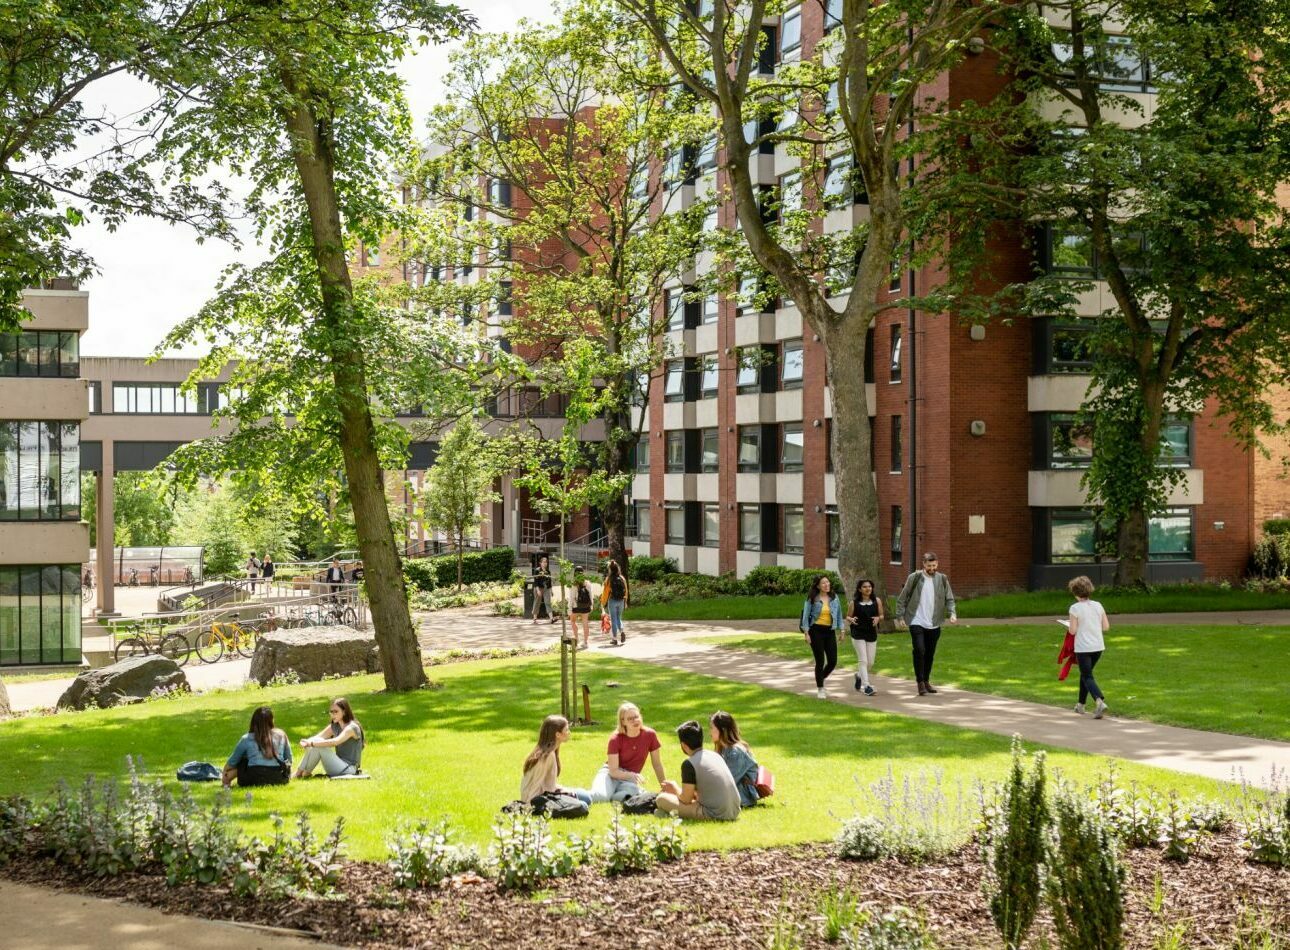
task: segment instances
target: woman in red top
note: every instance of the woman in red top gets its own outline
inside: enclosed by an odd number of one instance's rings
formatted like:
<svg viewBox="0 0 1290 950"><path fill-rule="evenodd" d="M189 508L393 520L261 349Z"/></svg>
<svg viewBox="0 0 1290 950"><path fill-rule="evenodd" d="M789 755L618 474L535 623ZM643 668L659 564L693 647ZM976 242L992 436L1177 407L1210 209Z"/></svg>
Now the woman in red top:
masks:
<svg viewBox="0 0 1290 950"><path fill-rule="evenodd" d="M618 728L608 741L607 761L594 777L591 791L593 802L624 801L642 792L642 772L648 758L660 785L666 779L661 756L661 745L654 730L644 726L639 708L633 703L625 702L618 708Z"/></svg>

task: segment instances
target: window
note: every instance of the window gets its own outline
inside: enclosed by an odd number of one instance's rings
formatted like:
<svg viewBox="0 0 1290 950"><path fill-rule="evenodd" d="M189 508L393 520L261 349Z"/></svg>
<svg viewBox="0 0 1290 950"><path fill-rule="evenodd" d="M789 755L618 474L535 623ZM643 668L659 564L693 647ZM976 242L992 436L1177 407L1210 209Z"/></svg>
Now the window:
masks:
<svg viewBox="0 0 1290 950"><path fill-rule="evenodd" d="M713 170L717 163L717 137L713 135L702 143L698 150L695 163L695 167L700 174Z"/></svg>
<svg viewBox="0 0 1290 950"><path fill-rule="evenodd" d="M836 506L828 506L826 510L826 516L828 539L828 556L837 558L840 548L840 517Z"/></svg>
<svg viewBox="0 0 1290 950"><path fill-rule="evenodd" d="M719 317L719 303L717 295L713 294L703 298L701 302L701 323L705 325L717 324Z"/></svg>
<svg viewBox="0 0 1290 950"><path fill-rule="evenodd" d="M88 409L91 414L100 414L102 411L102 385L100 381L91 381L88 387Z"/></svg>
<svg viewBox="0 0 1290 950"><path fill-rule="evenodd" d="M739 544L739 549L756 551L761 550L761 517L760 506L755 504L740 504L738 508Z"/></svg>
<svg viewBox="0 0 1290 950"><path fill-rule="evenodd" d="M1092 368L1092 360L1089 345L1092 328L1086 325L1049 322L1048 327L1048 344L1044 369L1050 374L1071 373L1088 374Z"/></svg>
<svg viewBox="0 0 1290 950"><path fill-rule="evenodd" d="M701 431L701 471L706 472L717 472L719 467L719 432L717 428L706 428Z"/></svg>
<svg viewBox="0 0 1290 950"><path fill-rule="evenodd" d="M719 546L720 528L720 517L718 503L705 503L702 507L702 533L701 542L704 547L715 547Z"/></svg>
<svg viewBox="0 0 1290 950"><path fill-rule="evenodd" d="M1095 273L1093 244L1090 234L1087 230L1054 226L1049 229L1049 260L1051 272L1091 276Z"/></svg>
<svg viewBox="0 0 1290 950"><path fill-rule="evenodd" d="M634 449L634 470L638 473L647 473L650 469L650 445L649 436L645 435L638 440Z"/></svg>
<svg viewBox="0 0 1290 950"><path fill-rule="evenodd" d="M1137 92L1147 91L1151 86L1149 65L1146 59L1136 48L1133 40L1128 36L1100 34L1095 36L1086 35L1083 56L1085 70L1103 90ZM1068 31L1057 31L1057 38L1053 41L1052 51L1065 76L1074 79L1077 72L1073 39Z"/></svg>
<svg viewBox="0 0 1290 950"><path fill-rule="evenodd" d="M498 282L495 300L496 306L496 313L500 316L512 316L512 281L506 280Z"/></svg>
<svg viewBox="0 0 1290 950"><path fill-rule="evenodd" d="M843 0L825 0L824 23L824 27L826 34L842 25L843 5Z"/></svg>
<svg viewBox="0 0 1290 950"><path fill-rule="evenodd" d="M74 331L24 331L12 333L0 333L0 377L48 377L75 378L79 376L79 334Z"/></svg>
<svg viewBox="0 0 1290 950"><path fill-rule="evenodd" d="M81 658L81 577L79 565L62 565L0 566L0 666L79 663Z"/></svg>
<svg viewBox="0 0 1290 950"><path fill-rule="evenodd" d="M635 502L632 507L634 515L635 538L647 541L650 537L650 507L648 502Z"/></svg>
<svg viewBox="0 0 1290 950"><path fill-rule="evenodd" d="M1083 563L1101 560L1098 552L1101 540L1113 530L1111 526L1100 523L1096 512L1089 509L1052 509L1047 511L1049 551L1049 563ZM1148 556L1151 561L1184 561L1194 559L1194 534L1192 509L1187 508L1170 508L1148 520Z"/></svg>
<svg viewBox="0 0 1290 950"><path fill-rule="evenodd" d="M202 414L203 410L195 394L180 393L180 383L157 384L113 383L113 412L123 414Z"/></svg>
<svg viewBox="0 0 1290 950"><path fill-rule="evenodd" d="M902 507L894 504L891 508L891 530L890 559L891 563L898 564L903 562L903 514Z"/></svg>
<svg viewBox="0 0 1290 950"><path fill-rule="evenodd" d="M801 16L802 10L800 5L796 5L785 11L781 19L780 30L780 58L783 59L801 48Z"/></svg>
<svg viewBox="0 0 1290 950"><path fill-rule="evenodd" d="M804 514L801 506L784 506L783 511L783 553L802 553L804 546Z"/></svg>
<svg viewBox="0 0 1290 950"><path fill-rule="evenodd" d="M1192 425L1190 420L1174 419L1166 419L1163 425L1161 435L1162 449L1159 464L1166 467L1189 467L1192 462Z"/></svg>
<svg viewBox="0 0 1290 950"><path fill-rule="evenodd" d="M841 253L831 260L825 274L825 284L827 292L831 296L847 294L853 289L857 272L859 259L859 251L853 252L843 246L836 249Z"/></svg>
<svg viewBox="0 0 1290 950"><path fill-rule="evenodd" d="M850 153L845 153L829 159L823 190L825 207L830 209L846 207L853 203L853 185L855 174L854 164Z"/></svg>
<svg viewBox="0 0 1290 950"><path fill-rule="evenodd" d="M1049 512L1049 563L1070 563L1091 562L1097 559L1098 526L1094 513L1086 509L1054 509Z"/></svg>
<svg viewBox="0 0 1290 950"><path fill-rule="evenodd" d="M890 420L890 473L899 473L903 471L903 454L902 433L903 417L899 415L893 415Z"/></svg>
<svg viewBox="0 0 1290 950"><path fill-rule="evenodd" d="M830 473L834 471L833 423L833 417L827 417L824 423L825 434L824 438L825 456L825 469L826 473Z"/></svg>
<svg viewBox="0 0 1290 950"><path fill-rule="evenodd" d="M684 400L684 362L680 360L675 360L667 363L665 368L664 389L665 401L673 402Z"/></svg>
<svg viewBox="0 0 1290 950"><path fill-rule="evenodd" d="M782 443L781 447L780 470L784 472L802 472L804 452L804 436L803 427L799 424L786 425L781 428Z"/></svg>
<svg viewBox="0 0 1290 950"><path fill-rule="evenodd" d="M765 306L767 302L764 284L757 276L748 275L740 278L738 288L736 302L736 316L766 312Z"/></svg>
<svg viewBox="0 0 1290 950"><path fill-rule="evenodd" d="M668 331L677 331L685 329L685 303L682 289L669 289L664 291L664 305L666 321L666 327Z"/></svg>
<svg viewBox="0 0 1290 950"><path fill-rule="evenodd" d="M719 364L717 355L707 355L699 359L700 389L700 398L711 398L717 395L719 384Z"/></svg>
<svg viewBox="0 0 1290 950"><path fill-rule="evenodd" d="M892 324L890 332L890 363L889 382L898 384L902 379L902 327L898 324Z"/></svg>
<svg viewBox="0 0 1290 950"><path fill-rule="evenodd" d="M79 424L75 422L35 421L0 421L0 520L51 521L80 519L80 477Z"/></svg>
<svg viewBox="0 0 1290 950"><path fill-rule="evenodd" d="M1149 540L1149 559L1155 561L1186 561L1194 558L1192 509L1186 508L1167 509L1161 514L1150 519L1148 524Z"/></svg>
<svg viewBox="0 0 1290 950"><path fill-rule="evenodd" d="M1086 425L1077 424L1074 414L1063 414L1053 413L1048 416L1048 452L1047 467L1053 469L1088 468L1093 452L1092 428Z"/></svg>
<svg viewBox="0 0 1290 950"><path fill-rule="evenodd" d="M488 200L493 207L509 208L511 203L511 182L498 178L490 178L488 189Z"/></svg>
<svg viewBox="0 0 1290 950"><path fill-rule="evenodd" d="M683 505L672 503L665 505L665 539L667 544L685 544L685 514Z"/></svg>
<svg viewBox="0 0 1290 950"><path fill-rule="evenodd" d="M783 176L779 179L780 211L780 221L789 213L801 210L803 206L803 195L802 176L800 172L793 172Z"/></svg>
<svg viewBox="0 0 1290 950"><path fill-rule="evenodd" d="M748 348L739 350L736 383L737 391L741 393L760 390L760 380L761 370L760 351L755 348Z"/></svg>
<svg viewBox="0 0 1290 950"><path fill-rule="evenodd" d="M900 258L892 262L891 277L889 287L889 292L894 293L898 293L902 288L902 270L903 262Z"/></svg>
<svg viewBox="0 0 1290 950"><path fill-rule="evenodd" d="M692 150L688 147L679 146L668 151L666 155L662 172L662 185L669 188L682 183L689 183L692 174L693 162Z"/></svg>
<svg viewBox="0 0 1290 950"><path fill-rule="evenodd" d="M683 473L685 469L685 454L684 450L685 442L683 430L672 430L665 433L665 473Z"/></svg>
<svg viewBox="0 0 1290 950"><path fill-rule="evenodd" d="M762 435L760 425L739 426L738 433L738 470L742 472L756 472L761 470L761 449Z"/></svg>
<svg viewBox="0 0 1290 950"><path fill-rule="evenodd" d="M781 388L787 390L801 387L804 373L803 342L799 340L783 343L782 348L780 374Z"/></svg>
<svg viewBox="0 0 1290 950"><path fill-rule="evenodd" d="M774 73L775 69L778 44L776 27L772 25L762 25L761 30L761 42L758 52L758 72L764 75L770 75Z"/></svg>
<svg viewBox="0 0 1290 950"><path fill-rule="evenodd" d="M379 247L364 245L364 261L366 265L375 267L380 265L380 254Z"/></svg>

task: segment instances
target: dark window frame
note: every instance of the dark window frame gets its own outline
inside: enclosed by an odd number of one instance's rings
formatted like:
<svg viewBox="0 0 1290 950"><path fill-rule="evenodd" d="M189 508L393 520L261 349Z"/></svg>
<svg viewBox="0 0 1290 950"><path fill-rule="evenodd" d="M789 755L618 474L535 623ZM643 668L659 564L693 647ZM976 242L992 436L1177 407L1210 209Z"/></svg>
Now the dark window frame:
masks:
<svg viewBox="0 0 1290 950"><path fill-rule="evenodd" d="M782 505L781 510L781 552L788 554L799 554L804 553L806 529L805 520L805 505ZM788 540L788 527L789 519L794 516L799 517L801 524L801 544L790 544Z"/></svg>
<svg viewBox="0 0 1290 950"><path fill-rule="evenodd" d="M805 461L805 427L801 422L781 424L779 428L780 441L779 462L779 471L787 473L803 472ZM801 460L794 462L787 459L789 443L788 436L790 432L796 432L801 438Z"/></svg>

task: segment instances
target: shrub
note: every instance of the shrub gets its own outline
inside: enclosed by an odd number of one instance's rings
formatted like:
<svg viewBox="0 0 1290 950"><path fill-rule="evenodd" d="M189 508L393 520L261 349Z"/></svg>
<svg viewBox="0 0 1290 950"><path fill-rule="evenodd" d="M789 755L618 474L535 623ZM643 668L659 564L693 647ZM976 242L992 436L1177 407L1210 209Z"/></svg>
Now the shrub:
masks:
<svg viewBox="0 0 1290 950"><path fill-rule="evenodd" d="M1286 577L1290 570L1290 534L1281 533L1275 534L1268 533L1257 542L1251 554L1250 574L1259 579L1272 580Z"/></svg>
<svg viewBox="0 0 1290 950"><path fill-rule="evenodd" d="M934 944L925 921L921 916L908 908L899 905L882 914L871 911L862 912L856 925L844 933L845 946L854 950L931 950Z"/></svg>
<svg viewBox="0 0 1290 950"><path fill-rule="evenodd" d="M822 575L829 577L834 590L840 597L844 597L839 576L835 572L815 570L789 568L776 565L762 565L752 569L742 581L743 593L750 595L769 595L788 594L807 595L815 578Z"/></svg>
<svg viewBox="0 0 1290 950"><path fill-rule="evenodd" d="M997 809L984 817L983 860L987 871L984 880L991 916L1006 946L1012 950L1020 948L1035 918L1042 895L1042 876L1049 819L1046 797L1045 759L1042 752L1035 754L1033 769L1027 774L1019 737L1013 736L1011 775L1000 791Z"/></svg>
<svg viewBox="0 0 1290 950"><path fill-rule="evenodd" d="M7 863L10 859L26 850L28 845L28 837L36 821L35 812L31 801L23 796L11 796L0 800L0 865Z"/></svg>
<svg viewBox="0 0 1290 950"><path fill-rule="evenodd" d="M514 617L519 615L520 611L518 606L511 600L496 601L492 606L492 615L502 617Z"/></svg>
<svg viewBox="0 0 1290 950"><path fill-rule="evenodd" d="M240 896L264 895L275 899L298 894L326 894L332 891L339 879L343 846L343 817L338 819L327 837L320 841L314 832L307 811L298 814L295 835L289 837L284 830L284 820L278 815L272 815L274 830L269 839L252 838L246 847L233 878L233 892Z"/></svg>
<svg viewBox="0 0 1290 950"><path fill-rule="evenodd" d="M517 581L491 582L466 585L460 590L453 586L427 591L413 589L410 593L410 605L414 610L431 611L491 602L507 601L519 595L521 591L521 584Z"/></svg>
<svg viewBox="0 0 1290 950"><path fill-rule="evenodd" d="M433 887L459 873L483 870L483 861L474 847L452 844L446 821L432 827L426 822L421 822L405 836L398 836L391 840L389 865L392 869L395 886L402 888L424 888Z"/></svg>
<svg viewBox="0 0 1290 950"><path fill-rule="evenodd" d="M819 903L819 910L824 922L824 938L827 942L834 943L839 941L844 933L854 925L861 917L859 906L859 895L850 889L837 890L826 891L821 897Z"/></svg>
<svg viewBox="0 0 1290 950"><path fill-rule="evenodd" d="M1060 789L1053 799L1055 827L1048 863L1047 894L1061 950L1119 950L1123 945L1123 890L1125 875L1119 856L1116 838L1109 825L1092 805L1069 789Z"/></svg>
<svg viewBox="0 0 1290 950"><path fill-rule="evenodd" d="M685 851L680 829L681 825L679 818L674 818L666 823L652 822L645 824L634 822L629 826L622 823L620 810L615 809L614 816L602 842L601 853L605 874L611 875L649 870L654 864L679 859Z"/></svg>
<svg viewBox="0 0 1290 950"><path fill-rule="evenodd" d="M1263 521L1262 528L1265 535L1278 536L1283 536L1290 535L1290 518L1274 518Z"/></svg>
<svg viewBox="0 0 1290 950"><path fill-rule="evenodd" d="M1162 824L1161 807L1155 796L1140 791L1135 783L1125 788L1119 787L1116 780L1117 773L1113 765L1094 791L1094 803L1099 816L1126 846L1133 848L1154 846L1159 842Z"/></svg>
<svg viewBox="0 0 1290 950"><path fill-rule="evenodd" d="M906 775L898 785L889 765L887 776L871 784L871 795L879 806L884 838L888 853L906 862L916 864L938 859L950 853L965 841L967 821L964 811L961 790L956 803L951 803L944 792L942 772L937 771L930 775L921 772L916 776Z"/></svg>
<svg viewBox="0 0 1290 950"><path fill-rule="evenodd" d="M1254 799L1252 804L1248 804L1238 823L1241 835L1241 843L1252 861L1290 868L1290 795L1273 795L1260 799Z"/></svg>
<svg viewBox="0 0 1290 950"><path fill-rule="evenodd" d="M877 860L890 855L883 824L876 817L869 815L861 815L846 821L836 839L839 854L842 858L854 860Z"/></svg>
<svg viewBox="0 0 1290 950"><path fill-rule="evenodd" d="M1171 791L1167 805L1162 811L1161 831L1159 841L1164 850L1164 859L1184 863L1188 861L1199 836L1198 830L1191 821L1190 813L1180 802L1176 793Z"/></svg>
<svg viewBox="0 0 1290 950"><path fill-rule="evenodd" d="M464 554L462 560L462 584L472 584L509 581L515 567L515 551L508 547L497 547L481 551L474 551ZM450 585L455 588L457 582L457 554L449 554L434 557L405 560L403 564L404 575L409 586L425 592Z"/></svg>
<svg viewBox="0 0 1290 950"><path fill-rule="evenodd" d="M490 863L499 887L504 890L530 890L547 880L567 876L588 859L590 844L573 835L562 841L554 841L548 817L517 813L499 818L493 827L494 841L490 849Z"/></svg>
<svg viewBox="0 0 1290 950"><path fill-rule="evenodd" d="M675 574L679 571L675 558L634 555L628 558L627 572L629 579L646 583L657 581L662 575Z"/></svg>

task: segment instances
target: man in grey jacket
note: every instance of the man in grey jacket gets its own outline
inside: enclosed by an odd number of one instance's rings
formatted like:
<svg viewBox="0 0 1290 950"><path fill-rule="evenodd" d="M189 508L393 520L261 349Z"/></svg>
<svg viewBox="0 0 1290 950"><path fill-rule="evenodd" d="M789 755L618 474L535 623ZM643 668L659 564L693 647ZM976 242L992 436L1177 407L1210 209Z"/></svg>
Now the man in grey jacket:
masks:
<svg viewBox="0 0 1290 950"><path fill-rule="evenodd" d="M938 559L934 552L926 552L923 557L923 569L909 575L898 598L896 613L907 625L911 634L914 670L920 696L939 692L930 683L931 670L942 624L947 617L951 624L957 624L956 603L948 578L938 572Z"/></svg>

